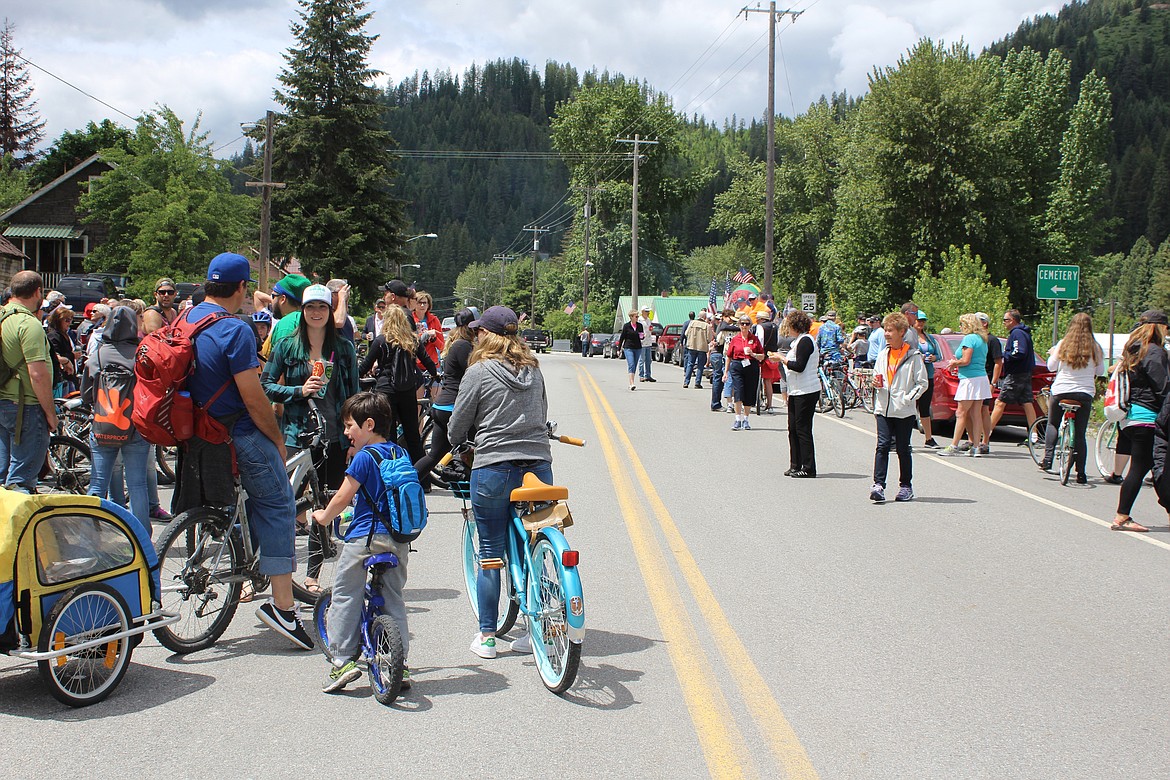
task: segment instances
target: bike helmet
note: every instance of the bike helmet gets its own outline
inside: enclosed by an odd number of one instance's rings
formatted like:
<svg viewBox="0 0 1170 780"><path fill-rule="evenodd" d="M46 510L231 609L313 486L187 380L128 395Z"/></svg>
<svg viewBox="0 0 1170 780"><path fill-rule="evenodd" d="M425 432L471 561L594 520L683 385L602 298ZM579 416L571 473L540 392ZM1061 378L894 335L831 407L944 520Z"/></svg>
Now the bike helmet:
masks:
<svg viewBox="0 0 1170 780"><path fill-rule="evenodd" d="M262 309L254 312L252 316L252 320L257 323L261 323L270 324L272 321L271 313L266 309Z"/></svg>

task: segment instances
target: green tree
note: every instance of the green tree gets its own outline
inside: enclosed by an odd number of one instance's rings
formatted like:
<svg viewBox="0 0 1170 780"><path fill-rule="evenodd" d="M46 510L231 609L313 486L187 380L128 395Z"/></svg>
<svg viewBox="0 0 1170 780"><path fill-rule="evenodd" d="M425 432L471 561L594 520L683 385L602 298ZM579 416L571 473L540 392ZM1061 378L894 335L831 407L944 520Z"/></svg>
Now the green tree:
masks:
<svg viewBox="0 0 1170 780"><path fill-rule="evenodd" d="M146 296L157 276L166 275L181 279L201 279L209 259L220 252L244 249L244 240L254 236L256 202L253 198L231 195L229 183L196 121L188 133L180 119L166 106L142 117L126 149L116 148L105 151L106 160L116 166L89 185L80 202L80 209L92 220L109 226L109 240L95 248L86 258L87 271L125 271L132 279L131 292Z"/></svg>
<svg viewBox="0 0 1170 780"><path fill-rule="evenodd" d="M114 123L107 118L99 124L90 121L84 130L64 132L50 147L47 153L30 168L30 183L33 188L39 188L49 183L96 153L116 147L128 152L131 131Z"/></svg>
<svg viewBox="0 0 1170 780"><path fill-rule="evenodd" d="M913 301L928 313L931 326L936 332L946 327L958 330L960 315L980 311L991 314L993 334L1003 335L999 317L994 316L1012 308L1004 282L993 283L981 258L972 252L970 246L957 247L953 246L942 253L942 268L935 274L930 263L924 263L916 278L913 293Z"/></svg>
<svg viewBox="0 0 1170 780"><path fill-rule="evenodd" d="M367 65L370 48L376 37L362 32L371 15L365 12L366 0L298 0L300 21L290 26L297 43L285 53L286 66L278 77L283 87L274 94L285 112L276 129L273 152L273 178L286 184L273 195L273 253L298 257L306 271L326 277L343 275L369 296L383 279L386 260L405 263L403 205L392 193L394 173L393 137L383 127L379 92L372 82L380 73Z"/></svg>
<svg viewBox="0 0 1170 780"><path fill-rule="evenodd" d="M37 103L33 98L33 91L27 65L21 56L21 50L15 48L13 37L15 26L6 19L0 29L0 156L11 155L18 166L25 166L37 158L36 148L43 137L44 122L37 112Z"/></svg>
<svg viewBox="0 0 1170 780"><path fill-rule="evenodd" d="M0 157L0 214L24 200L31 192L28 173L16 166L15 162L11 155L5 154Z"/></svg>

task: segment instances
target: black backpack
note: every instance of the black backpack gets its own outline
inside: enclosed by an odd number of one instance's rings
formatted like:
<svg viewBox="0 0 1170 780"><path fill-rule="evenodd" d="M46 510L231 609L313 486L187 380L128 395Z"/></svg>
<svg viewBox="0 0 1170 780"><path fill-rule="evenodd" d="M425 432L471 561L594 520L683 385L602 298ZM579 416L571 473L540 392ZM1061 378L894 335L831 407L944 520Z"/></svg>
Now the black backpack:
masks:
<svg viewBox="0 0 1170 780"><path fill-rule="evenodd" d="M415 391L421 384L421 375L417 367L416 360L413 354L404 349L384 343L383 348L383 357L381 361L381 372L388 375L388 389L393 392Z"/></svg>

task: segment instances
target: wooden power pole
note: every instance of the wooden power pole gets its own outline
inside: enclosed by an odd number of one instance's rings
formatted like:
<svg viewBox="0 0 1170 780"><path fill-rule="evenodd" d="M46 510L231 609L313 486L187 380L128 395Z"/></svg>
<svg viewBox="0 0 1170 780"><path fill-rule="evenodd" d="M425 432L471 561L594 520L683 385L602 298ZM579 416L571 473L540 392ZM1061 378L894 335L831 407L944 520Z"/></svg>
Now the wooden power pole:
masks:
<svg viewBox="0 0 1170 780"><path fill-rule="evenodd" d="M631 222L632 234L631 282L632 308L638 309L639 266L638 255L638 203L640 154L638 149L642 145L656 145L660 142L641 139L639 134L635 134L633 139L617 139L617 142L633 144L634 148L632 153L633 165L632 212Z"/></svg>
<svg viewBox="0 0 1170 780"><path fill-rule="evenodd" d="M274 126L275 113L271 110L266 113L265 126L265 139L263 155L263 180L259 182L246 182L244 186L261 187L261 220L259 286L260 290L267 292L269 288L271 197L272 188L285 188L285 184L271 181L272 169Z"/></svg>

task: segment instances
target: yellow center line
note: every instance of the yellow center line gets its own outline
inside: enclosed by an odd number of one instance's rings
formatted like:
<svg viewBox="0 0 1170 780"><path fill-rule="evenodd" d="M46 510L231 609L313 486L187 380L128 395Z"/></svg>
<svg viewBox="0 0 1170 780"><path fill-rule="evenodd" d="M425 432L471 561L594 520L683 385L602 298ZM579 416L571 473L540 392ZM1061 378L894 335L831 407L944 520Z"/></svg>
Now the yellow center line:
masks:
<svg viewBox="0 0 1170 780"><path fill-rule="evenodd" d="M772 694L769 686L754 663L745 645L734 630L641 462L631 441L618 421L617 416L591 375L578 367L579 373L588 378L618 437L625 446L631 463L681 571L735 680L752 716L774 755L784 768L787 777L805 780L815 780L819 777L800 741Z"/></svg>
<svg viewBox="0 0 1170 780"><path fill-rule="evenodd" d="M699 635L682 604L680 593L638 505L637 495L610 437L596 404L580 375L578 379L612 477L628 534L686 704L712 778L740 778L754 775L745 764L746 748L725 696L712 682L717 679L705 653L696 639Z"/></svg>
<svg viewBox="0 0 1170 780"><path fill-rule="evenodd" d="M1077 518L1085 520L1108 529L1111 525L1111 521L1105 521L1057 502L1005 483L995 478L971 470L943 457L935 457L929 461L965 474L977 479ZM1124 532L1124 535L1170 551L1170 544L1143 533ZM825 419L875 438L877 433L841 419L826 417Z"/></svg>

